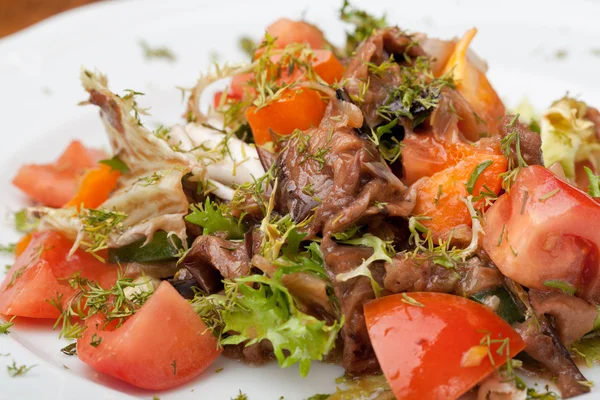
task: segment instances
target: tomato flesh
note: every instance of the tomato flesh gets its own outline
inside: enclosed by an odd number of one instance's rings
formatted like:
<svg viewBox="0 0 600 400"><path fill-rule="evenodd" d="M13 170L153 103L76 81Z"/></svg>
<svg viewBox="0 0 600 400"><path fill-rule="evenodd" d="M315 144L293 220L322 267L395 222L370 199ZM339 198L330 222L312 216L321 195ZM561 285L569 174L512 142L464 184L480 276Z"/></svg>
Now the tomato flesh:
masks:
<svg viewBox="0 0 600 400"><path fill-rule="evenodd" d="M518 333L507 323L485 306L462 297L442 293L417 292L408 294L410 299L399 294L384 297L366 304L364 308L369 335L382 369L397 399L456 399L469 390L489 374L523 349L525 345ZM487 334L491 340L489 351L485 348L484 357L476 357L474 361L467 358L471 351L477 354ZM495 340L506 340L509 345L499 352L501 344ZM409 304L413 300L422 305ZM489 358L494 358L493 366Z"/></svg>
<svg viewBox="0 0 600 400"><path fill-rule="evenodd" d="M29 196L44 205L57 208L61 207L73 197L77 189L77 181L85 169L95 166L97 162L106 156L102 151L85 148L79 141L73 141L55 163L42 165L32 164L22 166L13 180L13 184Z"/></svg>
<svg viewBox="0 0 600 400"><path fill-rule="evenodd" d="M67 258L73 242L56 232L48 231L33 233L25 250L17 258L15 263L7 273L3 282L0 286L0 314L5 315L38 318L58 318L59 310L48 302L62 295L63 305L76 291L68 284L68 279L78 272L85 278L95 281L103 287L111 287L117 279L117 266L102 263L90 254L78 249L71 257Z"/></svg>
<svg viewBox="0 0 600 400"><path fill-rule="evenodd" d="M563 181L548 170L540 166L532 166L521 170L509 193L504 194L490 208L485 215L483 248L504 275L527 287L542 290L551 290L547 281L559 281L572 286L578 296L594 301L600 300L599 252L600 240L600 231L595 222L600 220L600 205L585 193Z"/></svg>
<svg viewBox="0 0 600 400"><path fill-rule="evenodd" d="M222 350L217 348L217 340L207 328L188 302L167 282L163 281L155 292L136 314L129 318L121 327L102 330L103 320L99 314L86 321L87 328L83 336L77 343L77 352L80 359L96 370L144 389L161 390L176 387L196 377L214 362ZM102 342L96 347L90 344L94 340L98 342L100 337Z"/></svg>

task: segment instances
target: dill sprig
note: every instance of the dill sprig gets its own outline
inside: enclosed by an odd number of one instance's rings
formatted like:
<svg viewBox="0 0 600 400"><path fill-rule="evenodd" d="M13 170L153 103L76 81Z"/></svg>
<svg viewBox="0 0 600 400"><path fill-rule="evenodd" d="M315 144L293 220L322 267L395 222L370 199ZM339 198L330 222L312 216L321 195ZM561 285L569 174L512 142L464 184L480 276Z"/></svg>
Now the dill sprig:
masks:
<svg viewBox="0 0 600 400"><path fill-rule="evenodd" d="M25 366L27 365L17 365L14 359L12 365L8 365L7 368L8 375L11 377L15 377L24 375L37 365Z"/></svg>
<svg viewBox="0 0 600 400"><path fill-rule="evenodd" d="M521 140L520 134L518 130L514 130L500 140L502 154L508 159L508 166L507 171L499 175L502 179L502 188L507 191L510 191L510 187L515 181L521 168L524 168L528 166L522 155L520 146ZM509 128L513 127L518 120L519 114L516 114L506 127ZM516 156L516 163L511 153L513 148Z"/></svg>
<svg viewBox="0 0 600 400"><path fill-rule="evenodd" d="M0 334L8 334L10 333L9 329L13 326L14 326L14 322L13 322L16 317L17 316L13 316L10 320L3 323L0 323Z"/></svg>
<svg viewBox="0 0 600 400"><path fill-rule="evenodd" d="M48 302L59 309L60 315L52 329L62 326L58 336L69 339L76 339L81 337L86 327L75 319L83 321L100 312L105 322L105 326L112 321L117 320L117 327L121 326L125 320L136 312L148 299L153 291L148 289L148 279L135 280L129 277L123 277L120 270L114 286L108 289L104 289L97 283L75 274L69 281L70 286L78 291L63 307L62 294ZM128 294L126 288L136 288L142 290L131 290Z"/></svg>
<svg viewBox="0 0 600 400"><path fill-rule="evenodd" d="M404 56L408 65L400 65L400 71L401 83L390 92L385 102L377 108L378 115L387 121L392 121L399 118L406 118L412 121L413 126L420 125L439 103L442 89L446 87L454 88L455 86L451 72L441 77L434 77L431 68L431 60L427 57L420 56L413 60L405 53Z"/></svg>
<svg viewBox="0 0 600 400"><path fill-rule="evenodd" d="M13 253L15 252L16 244L12 243L10 244L4 245L0 245L0 252Z"/></svg>
<svg viewBox="0 0 600 400"><path fill-rule="evenodd" d="M79 216L82 224L82 230L85 235L80 244L88 249L85 250L90 253L102 262L106 261L96 253L100 251L108 248L108 239L110 234L122 232L123 226L123 222L128 215L121 212L104 210L90 209L82 209Z"/></svg>

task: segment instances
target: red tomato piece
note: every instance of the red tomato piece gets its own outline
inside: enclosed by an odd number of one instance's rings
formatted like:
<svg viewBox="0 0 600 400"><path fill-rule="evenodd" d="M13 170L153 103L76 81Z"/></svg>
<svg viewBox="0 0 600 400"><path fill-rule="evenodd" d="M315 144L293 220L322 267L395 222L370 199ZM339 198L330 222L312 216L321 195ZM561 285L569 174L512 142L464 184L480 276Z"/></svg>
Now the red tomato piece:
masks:
<svg viewBox="0 0 600 400"><path fill-rule="evenodd" d="M73 243L57 232L48 231L34 233L24 252L20 255L0 286L0 314L6 315L37 318L56 318L60 315L58 309L47 301L55 299L62 294L63 304L76 292L69 284L67 280L78 272L84 277L94 281L105 287L110 287L116 282L117 274L117 266L104 264L90 254L78 249L69 259L67 257Z"/></svg>
<svg viewBox="0 0 600 400"><path fill-rule="evenodd" d="M77 180L84 170L95 166L99 160L106 156L102 151L85 148L79 141L73 141L55 163L42 165L32 164L22 166L13 180L13 184L29 196L44 205L57 208L61 207L75 195L77 188Z"/></svg>
<svg viewBox="0 0 600 400"><path fill-rule="evenodd" d="M584 192L561 180L548 170L540 166L531 166L521 171L509 192L500 197L486 213L484 228L486 234L483 238L483 248L504 275L527 287L550 291L549 281L559 281L571 286L575 289L578 296L594 301L600 300L599 257L600 231L595 221L600 221L600 205Z"/></svg>
<svg viewBox="0 0 600 400"><path fill-rule="evenodd" d="M104 330L99 329L103 322L102 317L98 314L86 322L87 327L82 338L77 341L77 352L80 359L95 370L114 377L144 389L161 390L176 387L196 377L214 362L222 350L217 348L218 342L187 301L167 282L163 281L155 292L136 314L131 317L120 327L116 329L110 325ZM102 340L96 348L90 344L96 334L95 342Z"/></svg>
<svg viewBox="0 0 600 400"><path fill-rule="evenodd" d="M457 399L497 368L525 348L525 344L517 332L507 323L485 306L462 297L447 294L415 292L408 293L409 299L400 294L387 296L366 304L364 308L369 335L381 367L397 399L444 400ZM490 340L489 347L484 342L488 336ZM489 361L492 356L494 364Z"/></svg>

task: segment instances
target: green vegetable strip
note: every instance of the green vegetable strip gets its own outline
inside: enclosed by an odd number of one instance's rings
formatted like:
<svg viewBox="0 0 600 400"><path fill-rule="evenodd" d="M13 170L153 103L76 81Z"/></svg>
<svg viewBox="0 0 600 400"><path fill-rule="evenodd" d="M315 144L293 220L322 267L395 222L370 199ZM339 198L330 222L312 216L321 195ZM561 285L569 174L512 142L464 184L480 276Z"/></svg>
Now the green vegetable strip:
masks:
<svg viewBox="0 0 600 400"><path fill-rule="evenodd" d="M477 165L471 174L468 181L467 180L466 187L467 191L469 194L473 194L474 187L477 181L477 180L483 171L489 167L493 162L493 160L487 160Z"/></svg>

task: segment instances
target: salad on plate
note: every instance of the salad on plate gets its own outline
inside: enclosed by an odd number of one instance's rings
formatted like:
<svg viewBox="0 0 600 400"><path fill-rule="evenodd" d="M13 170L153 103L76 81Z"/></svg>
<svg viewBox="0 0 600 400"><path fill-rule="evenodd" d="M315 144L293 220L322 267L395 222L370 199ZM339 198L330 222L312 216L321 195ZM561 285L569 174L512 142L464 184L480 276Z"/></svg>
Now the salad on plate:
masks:
<svg viewBox="0 0 600 400"><path fill-rule="evenodd" d="M61 352L75 356L94 370L151 392L171 389L197 378L221 355L255 366L273 361L307 378L314 360L344 367L335 393L315 394L311 399L515 399L565 399L589 392L593 385L579 369L600 359L600 230L594 225L600 214L600 111L582 100L566 95L538 114L525 104L509 112L486 76L487 64L469 47L477 32L474 28L451 40L403 30L344 1L339 16L349 27L344 46L333 46L315 24L281 18L267 27L263 39L245 42L247 63L215 65L184 93L187 100L182 123L152 130L142 122L147 111L136 102L142 94L131 89L116 95L104 74L83 68L80 77L88 98L81 104L97 107L110 142L110 153L73 141L53 164L21 165L12 183L32 200L15 214L16 228L24 234L18 243L5 247L17 257L0 286L0 333L8 333L24 319L52 319L57 336L70 342Z"/></svg>

